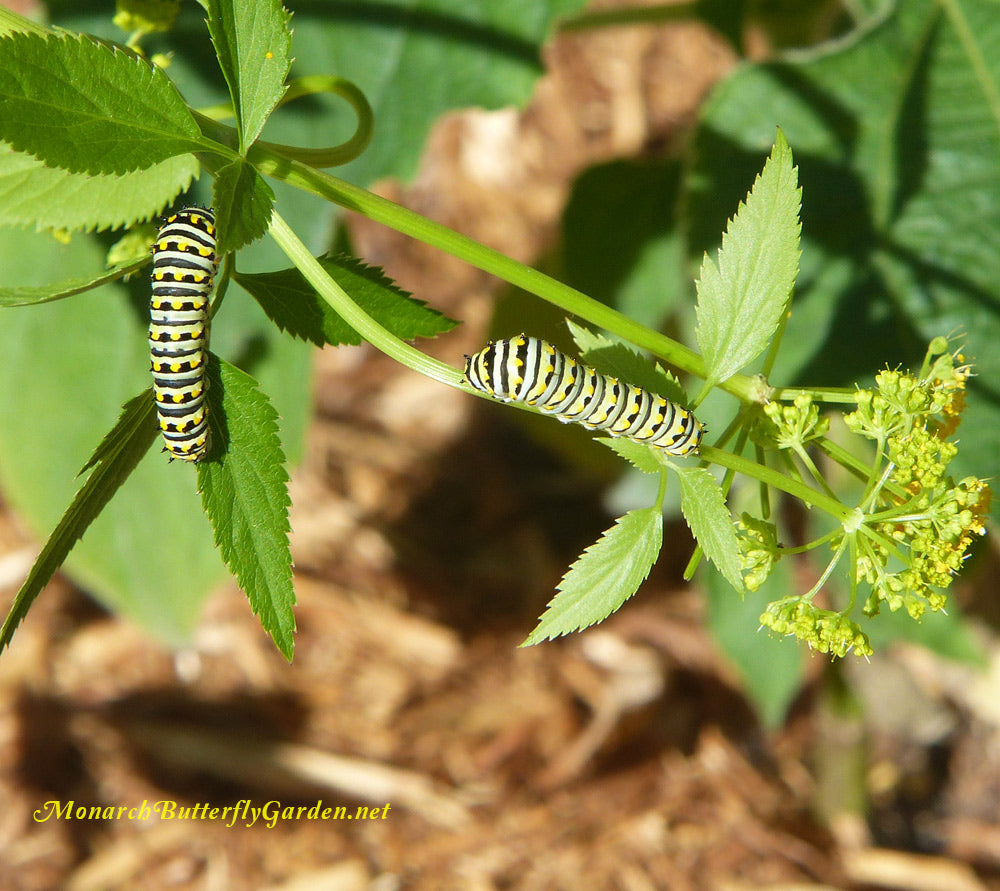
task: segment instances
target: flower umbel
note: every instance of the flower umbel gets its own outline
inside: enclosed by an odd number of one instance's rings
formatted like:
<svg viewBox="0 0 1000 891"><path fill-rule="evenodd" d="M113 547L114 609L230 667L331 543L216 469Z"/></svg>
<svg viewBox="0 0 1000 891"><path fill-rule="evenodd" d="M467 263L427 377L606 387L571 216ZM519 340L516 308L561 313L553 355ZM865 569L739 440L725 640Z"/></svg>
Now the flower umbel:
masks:
<svg viewBox="0 0 1000 891"><path fill-rule="evenodd" d="M970 476L955 482L947 468L958 452L958 444L949 439L959 424L970 367L959 353L950 353L946 338L934 338L918 375L888 369L877 375L875 389L858 389L855 410L843 418L849 431L875 442L876 450L858 509L836 530L795 551L806 551L829 543L835 552L825 572L811 592L770 603L760 622L778 634L792 634L822 652L841 657L850 651L863 656L872 652L866 635L851 617L857 603L859 585L871 586L861 613L875 616L885 604L892 612L903 608L917 621L925 612L945 610L945 592L967 557L972 543L984 534L991 493L986 481ZM747 588L758 588L781 553L772 526L744 515L737 524ZM803 458L805 439L824 435L827 428L815 419L814 406L798 397L794 406L767 407L771 442L779 448L790 448ZM848 557L850 600L842 611L817 608L811 601L844 557Z"/></svg>

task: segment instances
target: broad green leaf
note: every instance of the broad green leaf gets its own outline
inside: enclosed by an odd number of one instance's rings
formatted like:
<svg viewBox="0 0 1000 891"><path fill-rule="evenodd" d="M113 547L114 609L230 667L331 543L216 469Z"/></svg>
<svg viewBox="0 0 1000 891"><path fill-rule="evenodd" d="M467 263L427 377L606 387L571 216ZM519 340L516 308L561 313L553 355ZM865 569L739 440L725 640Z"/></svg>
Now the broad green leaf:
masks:
<svg viewBox="0 0 1000 891"><path fill-rule="evenodd" d="M148 391L129 401L124 407L118 422L101 443L83 470L94 468L43 547L25 582L18 592L0 631L0 652L9 644L16 628L25 617L32 603L66 558L69 552L125 481L148 450L156 434L152 394Z"/></svg>
<svg viewBox="0 0 1000 891"><path fill-rule="evenodd" d="M615 525L606 531L596 543L587 548L570 568L559 585L559 592L550 602L538 625L521 646L528 646L582 629L601 621L621 607L646 578L659 553L662 543L663 516L658 508L651 507L632 511L615 521Z"/></svg>
<svg viewBox="0 0 1000 891"><path fill-rule="evenodd" d="M720 575L713 573L706 574L708 628L726 655L735 665L745 684L746 690L763 725L771 730L780 726L792 701L801 689L806 671L805 647L792 638L776 638L760 628L759 618L769 602L779 599L793 589L794 581L787 563L779 562L761 588L740 598Z"/></svg>
<svg viewBox="0 0 1000 891"><path fill-rule="evenodd" d="M686 301L692 292L691 281L682 273L683 239L673 224L681 170L679 162L618 160L586 169L576 181L562 218L562 243L563 280L620 311L630 318L653 328L660 328L668 314Z"/></svg>
<svg viewBox="0 0 1000 891"><path fill-rule="evenodd" d="M274 203L274 193L269 185L255 169L244 161L236 160L222 167L217 173L213 190L213 206L216 217L218 237L217 249L220 256L234 251L262 237L267 229Z"/></svg>
<svg viewBox="0 0 1000 891"><path fill-rule="evenodd" d="M126 283L114 283L55 303L0 310L0 351L6 356L0 376L0 479L4 500L32 533L44 542L76 496L80 468L120 415L122 403L150 386L147 337L149 288L147 276L139 274ZM198 502L194 468L167 460L156 446L146 456L68 556L63 572L107 607L127 615L165 643L186 645L206 595L227 576L213 542L211 530ZM57 274L86 281L88 271L102 268L106 246L91 236L78 236L62 245L47 236L20 230L7 230L0 234L0 261L5 283L35 285Z"/></svg>
<svg viewBox="0 0 1000 891"><path fill-rule="evenodd" d="M6 150L0 145L0 225L25 225L64 230L99 230L122 227L159 215L178 194L187 188L198 173L198 165L193 155L179 155L142 170L118 176L80 174L46 166L31 155Z"/></svg>
<svg viewBox="0 0 1000 891"><path fill-rule="evenodd" d="M976 361L976 377L971 381L959 452L951 467L956 475L995 476L1000 452L1000 405L993 382L1000 379L1000 181L1000 17L992 0L940 4L923 0L891 4L849 39L769 65L745 65L712 92L695 145L697 160L686 205L692 212L687 222L696 252L708 248L719 224L766 154L778 121L795 152L804 194L802 272L773 382L836 385L865 381L884 365L918 366L930 337L954 332L968 337L965 354ZM993 514L1000 519L1000 499Z"/></svg>
<svg viewBox="0 0 1000 891"><path fill-rule="evenodd" d="M459 0L388 0L380 3L341 3L292 6L295 12L293 51L296 75L333 74L348 78L359 86L371 103L377 124L372 144L359 159L338 170L338 174L363 185L385 176L412 177L431 128L441 115L452 109L476 107L491 110L526 104L542 71L542 48L558 19L585 6L584 0L548 0L544 2L464 3ZM343 141L354 129L353 114L342 102L318 100L336 116L316 115L314 102L295 102L278 110L273 119L273 141L319 146ZM284 125L290 118L297 123L293 130ZM339 125L331 130L331 119Z"/></svg>
<svg viewBox="0 0 1000 891"><path fill-rule="evenodd" d="M256 0L250 3L227 0L209 0L208 25L222 70L228 84L237 120L241 149L244 153L260 133L267 118L285 92L285 79L291 63L289 55L291 39L288 23L290 16L278 0Z"/></svg>
<svg viewBox="0 0 1000 891"><path fill-rule="evenodd" d="M280 329L319 346L361 343L361 338L311 287L298 269L293 267L278 272L234 275L235 280L251 294ZM367 313L393 334L405 340L421 337L432 337L452 329L456 323L412 297L385 276L381 269L365 265L355 258L345 255L320 257L322 267L350 296Z"/></svg>
<svg viewBox="0 0 1000 891"><path fill-rule="evenodd" d="M277 414L253 378L231 365L213 358L208 365L211 444L210 459L198 465L198 484L204 508L213 528L216 542L225 561L247 595L251 607L286 658L292 659L295 626L288 513L290 501L287 488L288 476L277 430Z"/></svg>
<svg viewBox="0 0 1000 891"><path fill-rule="evenodd" d="M164 73L127 49L107 45L85 36L65 35L47 38L32 34L17 33L0 38L0 137L17 150L30 153L49 165L80 173L121 174L208 146L185 103Z"/></svg>
<svg viewBox="0 0 1000 891"><path fill-rule="evenodd" d="M698 280L697 335L699 346L708 366L707 383L720 383L742 369L767 347L785 311L798 270L801 193L787 142L779 130L772 153L749 194L728 226L715 261L705 255Z"/></svg>
<svg viewBox="0 0 1000 891"><path fill-rule="evenodd" d="M706 555L735 590L742 593L744 589L742 578L737 540L733 522L720 485L713 475L705 468L675 467L681 486L681 510L694 536Z"/></svg>
<svg viewBox="0 0 1000 891"><path fill-rule="evenodd" d="M50 285L0 287L0 307L16 307L49 302L71 297L94 289L109 283L117 281L141 268L148 263L148 258L138 261L131 261L119 264L98 275L89 277L79 277Z"/></svg>

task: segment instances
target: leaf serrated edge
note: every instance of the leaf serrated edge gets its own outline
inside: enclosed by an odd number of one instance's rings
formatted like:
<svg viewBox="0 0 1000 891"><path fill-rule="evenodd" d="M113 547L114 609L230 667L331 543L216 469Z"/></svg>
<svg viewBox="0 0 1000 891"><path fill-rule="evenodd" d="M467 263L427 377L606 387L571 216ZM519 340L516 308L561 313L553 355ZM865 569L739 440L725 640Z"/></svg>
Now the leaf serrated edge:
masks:
<svg viewBox="0 0 1000 891"><path fill-rule="evenodd" d="M663 517L659 508L651 507L633 510L616 519L614 524L603 532L596 542L589 545L565 573L558 587L558 593L550 600L535 629L519 646L526 647L582 630L604 620L619 609L633 596L648 576L662 546ZM644 558L644 566L626 566L618 575L619 581L628 581L620 589L626 593L614 598L618 603L604 613L594 612L588 620L562 626L558 622L557 610L569 611L579 603L581 594L571 589L576 576L589 569L589 564L604 559L606 550L622 547L617 538L630 535L641 545ZM642 540L644 528L631 529L628 524L642 522L644 526L647 520L652 520L652 527L645 532L652 532L655 541L651 544ZM629 552L634 556L640 549L634 548ZM612 574L610 569L601 575Z"/></svg>
<svg viewBox="0 0 1000 891"><path fill-rule="evenodd" d="M103 439L81 473L92 467L92 472L78 492L45 543L17 594L0 630L0 652L10 644L16 629L24 619L34 601L94 520L129 476L155 440L157 430L154 421L154 403L145 392L126 402L115 425Z"/></svg>

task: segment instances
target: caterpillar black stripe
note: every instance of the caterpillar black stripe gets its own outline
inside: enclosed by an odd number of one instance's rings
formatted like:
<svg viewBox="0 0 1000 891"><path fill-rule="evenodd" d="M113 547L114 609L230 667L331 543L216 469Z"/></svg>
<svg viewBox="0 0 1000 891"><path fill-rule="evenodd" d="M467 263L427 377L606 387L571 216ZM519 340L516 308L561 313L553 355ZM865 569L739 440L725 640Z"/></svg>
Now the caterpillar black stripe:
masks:
<svg viewBox="0 0 1000 891"><path fill-rule="evenodd" d="M625 437L639 443L656 446L673 455L684 456L697 451L703 432L702 426L691 412L658 395L599 372L561 352L545 341L522 334L514 338L492 342L475 355L466 357L465 376L471 386L505 402L516 401L531 405L565 423L576 422L591 430L604 430L614 437Z"/></svg>
<svg viewBox="0 0 1000 891"><path fill-rule="evenodd" d="M205 456L209 442L205 370L208 335L208 306L217 264L214 214L210 210L189 206L168 217L159 231L153 249L152 293L150 308L149 342L156 409L166 451L174 458L196 462Z"/></svg>

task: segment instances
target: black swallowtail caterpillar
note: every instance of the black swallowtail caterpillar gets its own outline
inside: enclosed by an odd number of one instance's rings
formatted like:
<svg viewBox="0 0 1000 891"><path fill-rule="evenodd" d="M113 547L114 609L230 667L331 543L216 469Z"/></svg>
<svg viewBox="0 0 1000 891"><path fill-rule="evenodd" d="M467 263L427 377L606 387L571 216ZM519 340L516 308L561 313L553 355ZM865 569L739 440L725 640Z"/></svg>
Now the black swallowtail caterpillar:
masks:
<svg viewBox="0 0 1000 891"><path fill-rule="evenodd" d="M522 334L514 338L492 342L475 355L466 357L465 377L471 386L505 402L516 401L531 405L565 423L576 422L591 430L605 430L613 437L625 437L639 443L656 446L673 455L682 456L697 451L703 432L702 426L691 412L658 395L599 372L566 355L545 341Z"/></svg>
<svg viewBox="0 0 1000 891"><path fill-rule="evenodd" d="M161 433L171 458L196 462L203 458L208 448L209 432L207 415L205 370L209 321L208 306L217 264L214 214L210 210L189 206L168 217L159 231L154 245L149 337L155 401Z"/></svg>

